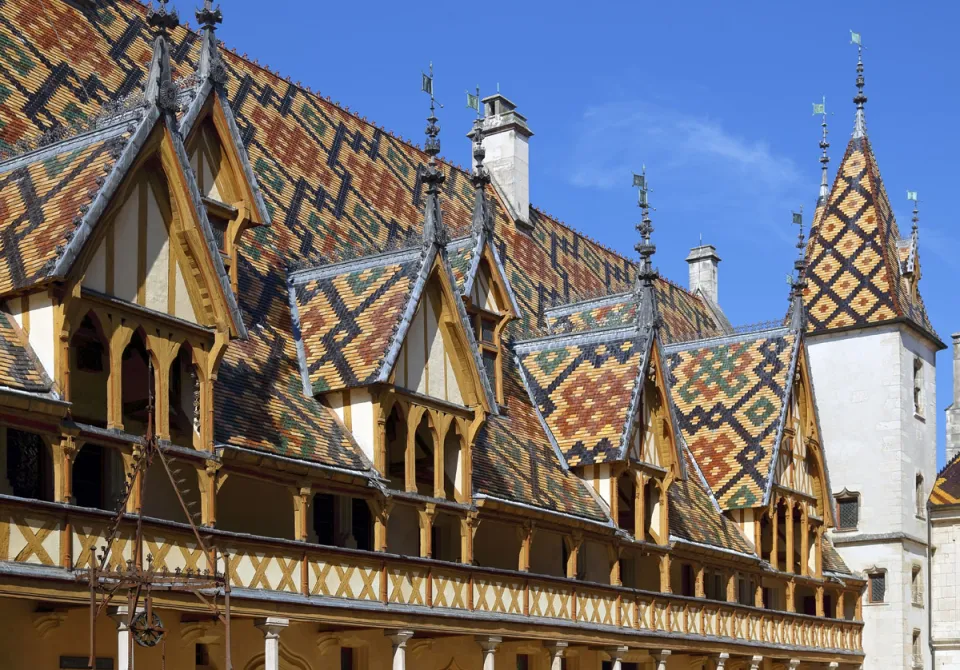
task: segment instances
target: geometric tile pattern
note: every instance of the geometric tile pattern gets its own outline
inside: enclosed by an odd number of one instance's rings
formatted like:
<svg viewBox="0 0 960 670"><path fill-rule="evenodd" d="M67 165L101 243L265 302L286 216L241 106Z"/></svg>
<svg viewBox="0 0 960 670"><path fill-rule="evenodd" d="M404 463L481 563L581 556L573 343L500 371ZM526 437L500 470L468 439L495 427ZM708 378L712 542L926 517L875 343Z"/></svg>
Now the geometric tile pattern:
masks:
<svg viewBox="0 0 960 670"><path fill-rule="evenodd" d="M935 484L930 496L930 501L933 506L943 505L954 505L960 503L960 454L951 459L938 474Z"/></svg>
<svg viewBox="0 0 960 670"><path fill-rule="evenodd" d="M669 490L669 522L670 534L690 541L749 554L753 551L752 547L745 539L736 524L724 515L718 513L714 504L711 493L706 489L697 471L688 449L683 449L688 475L687 480L676 480Z"/></svg>
<svg viewBox="0 0 960 670"><path fill-rule="evenodd" d="M722 335L723 331L703 301L686 290L662 278L657 278L655 285L658 311L662 319L661 339L666 344ZM584 302L576 311L570 311L561 306L547 312L547 322L551 332L555 334L569 333L627 325L635 322L637 301L633 291L617 296L608 296Z"/></svg>
<svg viewBox="0 0 960 670"><path fill-rule="evenodd" d="M474 493L513 500L579 517L605 521L607 516L576 475L566 472L560 467L559 456L545 438L543 428L523 386L515 366L504 366L503 386L506 411L497 416L491 416L479 433L473 449Z"/></svg>
<svg viewBox="0 0 960 670"><path fill-rule="evenodd" d="M817 333L839 328L880 323L898 317L905 317L922 329L935 335L919 294L914 298L901 276L901 242L897 226L869 140L864 137L851 139L823 213L811 235L807 248L808 284L805 294L809 332Z"/></svg>
<svg viewBox="0 0 960 670"><path fill-rule="evenodd" d="M790 387L788 375L798 336L785 331L774 334L746 335L734 341L683 350L667 351L673 401L680 430L722 509L748 508L761 504L765 492L786 392Z"/></svg>
<svg viewBox="0 0 960 670"><path fill-rule="evenodd" d="M298 284L295 290L301 333L311 387L315 393L367 385L374 381L380 370L408 301L422 263L420 255L414 255L412 260L354 270L345 269L343 273Z"/></svg>
<svg viewBox="0 0 960 670"><path fill-rule="evenodd" d="M0 273L0 293L36 284L48 275L82 214L81 209L90 203L130 135L124 123L112 133L85 144L69 142L39 153L37 159L25 165L21 159L0 164L0 254L3 260Z"/></svg>
<svg viewBox="0 0 960 670"><path fill-rule="evenodd" d="M451 241L447 250L448 258L458 291L462 292L471 269L471 265L477 251L476 246L476 238L470 237L465 244L459 241Z"/></svg>
<svg viewBox="0 0 960 670"><path fill-rule="evenodd" d="M18 389L31 392L45 392L50 390L51 384L32 351L27 348L24 335L17 325L12 316L0 309L0 386Z"/></svg>
<svg viewBox="0 0 960 670"><path fill-rule="evenodd" d="M570 467L607 462L619 459L631 399L639 379L644 348L634 337L548 348L519 355L533 397L543 418Z"/></svg>

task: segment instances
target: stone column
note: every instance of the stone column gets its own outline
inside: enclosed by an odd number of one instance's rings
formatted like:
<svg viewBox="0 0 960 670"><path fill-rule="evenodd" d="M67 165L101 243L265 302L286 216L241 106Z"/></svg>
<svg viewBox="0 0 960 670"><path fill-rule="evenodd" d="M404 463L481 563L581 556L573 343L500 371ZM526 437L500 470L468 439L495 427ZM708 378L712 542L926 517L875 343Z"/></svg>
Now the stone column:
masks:
<svg viewBox="0 0 960 670"><path fill-rule="evenodd" d="M725 665L728 660L730 655L726 652L719 653L716 663L716 670L725 670Z"/></svg>
<svg viewBox="0 0 960 670"><path fill-rule="evenodd" d="M761 665L763 660L763 657L759 655L751 656L750 665L750 670L760 670Z"/></svg>
<svg viewBox="0 0 960 670"><path fill-rule="evenodd" d="M562 670L562 660L566 651L568 646L568 642L549 642L544 644L544 646L548 652L550 657L550 670Z"/></svg>
<svg viewBox="0 0 960 670"><path fill-rule="evenodd" d="M502 637L489 636L487 637L478 637L477 641L482 651L482 670L495 670L495 654L502 642Z"/></svg>
<svg viewBox="0 0 960 670"><path fill-rule="evenodd" d="M672 650L662 650L657 654L653 654L653 657L657 663L657 670L667 670L668 660L672 653Z"/></svg>
<svg viewBox="0 0 960 670"><path fill-rule="evenodd" d="M255 625L264 633L264 670L279 670L280 652L279 639L281 631L285 628L289 626L289 619L278 617L265 617L255 619Z"/></svg>
<svg viewBox="0 0 960 670"><path fill-rule="evenodd" d="M117 642L117 660L118 658L117 670L133 670L133 664L134 658L130 649L136 646L128 628L129 608L126 604L121 606L111 607L108 615L116 621L118 637ZM138 614L143 611L143 608L137 608L136 613Z"/></svg>
<svg viewBox="0 0 960 670"><path fill-rule="evenodd" d="M405 670L406 665L406 647L407 643L413 636L415 632L408 630L399 630L389 636L392 644L392 670Z"/></svg>
<svg viewBox="0 0 960 670"><path fill-rule="evenodd" d="M798 670L799 667L801 662L799 659L791 659L789 662L788 666L789 670Z"/></svg>
<svg viewBox="0 0 960 670"><path fill-rule="evenodd" d="M621 670L622 666L622 658L629 651L629 647L625 646L616 646L614 647L609 647L605 649L606 652L610 657L612 664L611 670Z"/></svg>

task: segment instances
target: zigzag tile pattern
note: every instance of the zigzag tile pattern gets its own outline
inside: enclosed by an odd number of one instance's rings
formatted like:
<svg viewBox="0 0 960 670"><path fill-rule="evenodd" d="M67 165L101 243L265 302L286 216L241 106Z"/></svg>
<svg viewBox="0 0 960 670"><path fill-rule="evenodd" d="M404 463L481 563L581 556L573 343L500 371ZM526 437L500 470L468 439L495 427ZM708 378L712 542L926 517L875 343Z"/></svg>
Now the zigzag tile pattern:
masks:
<svg viewBox="0 0 960 670"><path fill-rule="evenodd" d="M752 547L745 539L736 524L717 511L710 491L705 488L696 470L688 449L683 449L689 478L675 481L669 490L669 525L671 534L689 541L732 550L748 554L752 553Z"/></svg>
<svg viewBox="0 0 960 670"><path fill-rule="evenodd" d="M805 297L810 333L819 333L834 329L880 323L899 317L905 317L924 330L935 335L919 294L914 298L905 286L900 269L899 233L869 140L865 138L851 138L823 213L811 235L807 250L808 282Z"/></svg>
<svg viewBox="0 0 960 670"><path fill-rule="evenodd" d="M36 161L12 160L0 165L0 251L4 271L0 271L0 294L36 284L46 278L72 233L85 207L89 205L131 134L124 125L104 137L102 132L92 135L89 142L69 142L38 151Z"/></svg>
<svg viewBox="0 0 960 670"><path fill-rule="evenodd" d="M939 473L930 496L930 501L933 506L945 505L952 505L960 503L960 454L951 459Z"/></svg>
<svg viewBox="0 0 960 670"><path fill-rule="evenodd" d="M751 337L746 336L734 341L683 350L667 350L672 398L681 432L721 507L725 509L748 508L761 504L765 493L787 389L789 371L798 336L783 331Z"/></svg>
<svg viewBox="0 0 960 670"><path fill-rule="evenodd" d="M30 392L46 392L50 390L51 384L41 370L39 363L27 348L23 334L16 325L12 317L0 309L0 386L12 388Z"/></svg>
<svg viewBox="0 0 960 670"><path fill-rule="evenodd" d="M518 501L576 516L606 522L605 513L577 476L559 468L559 455L545 439L543 428L520 380L515 366L504 367L504 391L506 411L500 416L491 417L479 433L473 450L474 489L477 494Z"/></svg>
<svg viewBox="0 0 960 670"><path fill-rule="evenodd" d="M392 342L422 264L422 259L418 256L411 261L346 271L335 276L311 280L295 288L302 337L311 387L315 393L367 385L375 380Z"/></svg>
<svg viewBox="0 0 960 670"><path fill-rule="evenodd" d="M720 336L724 332L703 301L669 281L659 278L655 284L658 310L662 318L661 335L665 343L671 343ZM630 292L622 295L622 300L617 300L615 296L608 296L584 302L580 308L572 312L559 307L547 312L548 325L552 333L570 333L626 325L636 322L636 304L634 294Z"/></svg>
<svg viewBox="0 0 960 670"><path fill-rule="evenodd" d="M632 338L566 346L523 354L520 358L534 399L542 416L570 467L606 462L618 459L633 393L637 384L643 356L642 345Z"/></svg>

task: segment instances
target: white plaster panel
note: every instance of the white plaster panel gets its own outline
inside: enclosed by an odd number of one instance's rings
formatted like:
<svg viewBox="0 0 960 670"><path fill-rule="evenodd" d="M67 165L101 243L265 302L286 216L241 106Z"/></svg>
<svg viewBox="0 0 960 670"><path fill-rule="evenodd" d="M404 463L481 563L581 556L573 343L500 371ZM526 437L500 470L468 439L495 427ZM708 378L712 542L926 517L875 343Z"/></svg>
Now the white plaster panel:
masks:
<svg viewBox="0 0 960 670"><path fill-rule="evenodd" d="M29 342L49 377L55 379L54 368L56 340L54 330L54 310L52 300L45 292L41 291L30 295L28 299L30 314L30 323Z"/></svg>

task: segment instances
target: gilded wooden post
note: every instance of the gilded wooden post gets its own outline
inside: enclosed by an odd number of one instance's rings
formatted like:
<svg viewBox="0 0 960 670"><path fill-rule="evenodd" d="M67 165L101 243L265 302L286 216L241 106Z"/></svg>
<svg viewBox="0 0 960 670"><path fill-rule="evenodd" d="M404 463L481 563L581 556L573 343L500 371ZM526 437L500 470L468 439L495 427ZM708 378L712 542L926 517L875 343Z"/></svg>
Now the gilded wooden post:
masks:
<svg viewBox="0 0 960 670"><path fill-rule="evenodd" d="M216 494L222 484L218 476L221 464L213 459L205 460L203 468L199 468L197 473L201 502L201 524L206 527L214 527L216 523Z"/></svg>
<svg viewBox="0 0 960 670"><path fill-rule="evenodd" d="M645 500L644 489L646 477L643 472L637 472L635 483L634 520L634 534L635 538L642 541L646 539L645 518Z"/></svg>
<svg viewBox="0 0 960 670"><path fill-rule="evenodd" d="M660 525L661 533L660 544L669 545L669 513L668 482L665 480L660 483Z"/></svg>
<svg viewBox="0 0 960 670"><path fill-rule="evenodd" d="M665 553L660 556L659 562L660 574L660 591L663 593L672 593L670 569L671 559L669 553Z"/></svg>
<svg viewBox="0 0 960 670"><path fill-rule="evenodd" d="M795 596L796 588L796 584L794 579L789 579L786 584L786 596L787 604L786 602L787 611L794 613L796 612Z"/></svg>
<svg viewBox="0 0 960 670"><path fill-rule="evenodd" d="M466 516L460 519L461 549L461 562L468 565L474 563L473 546L474 535L477 527L478 521L477 517L475 513L468 513Z"/></svg>
<svg viewBox="0 0 960 670"><path fill-rule="evenodd" d="M408 414L405 456L404 457L404 471L405 491L417 493L416 476L416 465L415 461L416 457L415 447L416 434L418 426L422 413L415 408L411 408ZM415 423L412 419L416 419Z"/></svg>
<svg viewBox="0 0 960 670"><path fill-rule="evenodd" d="M517 527L517 533L521 543L518 561L518 571L529 572L533 537L535 532L535 528L532 522L525 522Z"/></svg>
<svg viewBox="0 0 960 670"><path fill-rule="evenodd" d="M823 574L822 559L822 553L824 529L824 525L819 525L816 530L815 547L814 549L815 553L815 576L818 578L822 578Z"/></svg>
<svg viewBox="0 0 960 670"><path fill-rule="evenodd" d="M824 604L824 589L823 585L818 585L816 588L816 615L819 617L825 617Z"/></svg>
<svg viewBox="0 0 960 670"><path fill-rule="evenodd" d="M755 587L754 600L754 606L758 608L763 608L764 606L763 588L761 582L758 582Z"/></svg>
<svg viewBox="0 0 960 670"><path fill-rule="evenodd" d="M72 469L80 444L73 435L63 434L59 442L52 444L54 471L54 494L56 502L73 503L72 474Z"/></svg>
<svg viewBox="0 0 960 670"><path fill-rule="evenodd" d="M418 510L418 515L420 531L420 558L432 558L432 529L436 511L436 505L433 503L427 503L424 508Z"/></svg>
<svg viewBox="0 0 960 670"><path fill-rule="evenodd" d="M617 544L611 544L607 546L610 563L610 584L617 586L622 586L620 556L621 558L621 547Z"/></svg>
<svg viewBox="0 0 960 670"><path fill-rule="evenodd" d="M697 564L696 567L695 596L699 598L706 598L705 589L705 567L701 564Z"/></svg>
<svg viewBox="0 0 960 670"><path fill-rule="evenodd" d="M810 532L807 505L801 502L801 557L800 574L804 576L809 575L809 536Z"/></svg>
<svg viewBox="0 0 960 670"><path fill-rule="evenodd" d="M836 603L835 608L835 619L844 619L844 603L845 593L842 589L838 594Z"/></svg>
<svg viewBox="0 0 960 670"><path fill-rule="evenodd" d="M727 574L726 601L732 603L737 602L738 598L737 590L737 586L739 574L737 571L732 571Z"/></svg>
<svg viewBox="0 0 960 670"><path fill-rule="evenodd" d="M442 421L443 417L441 417L439 413L431 412L437 430L431 431L435 440L433 453L434 457L434 497L439 498L446 498L445 483L445 438L446 434L449 429L450 423Z"/></svg>

